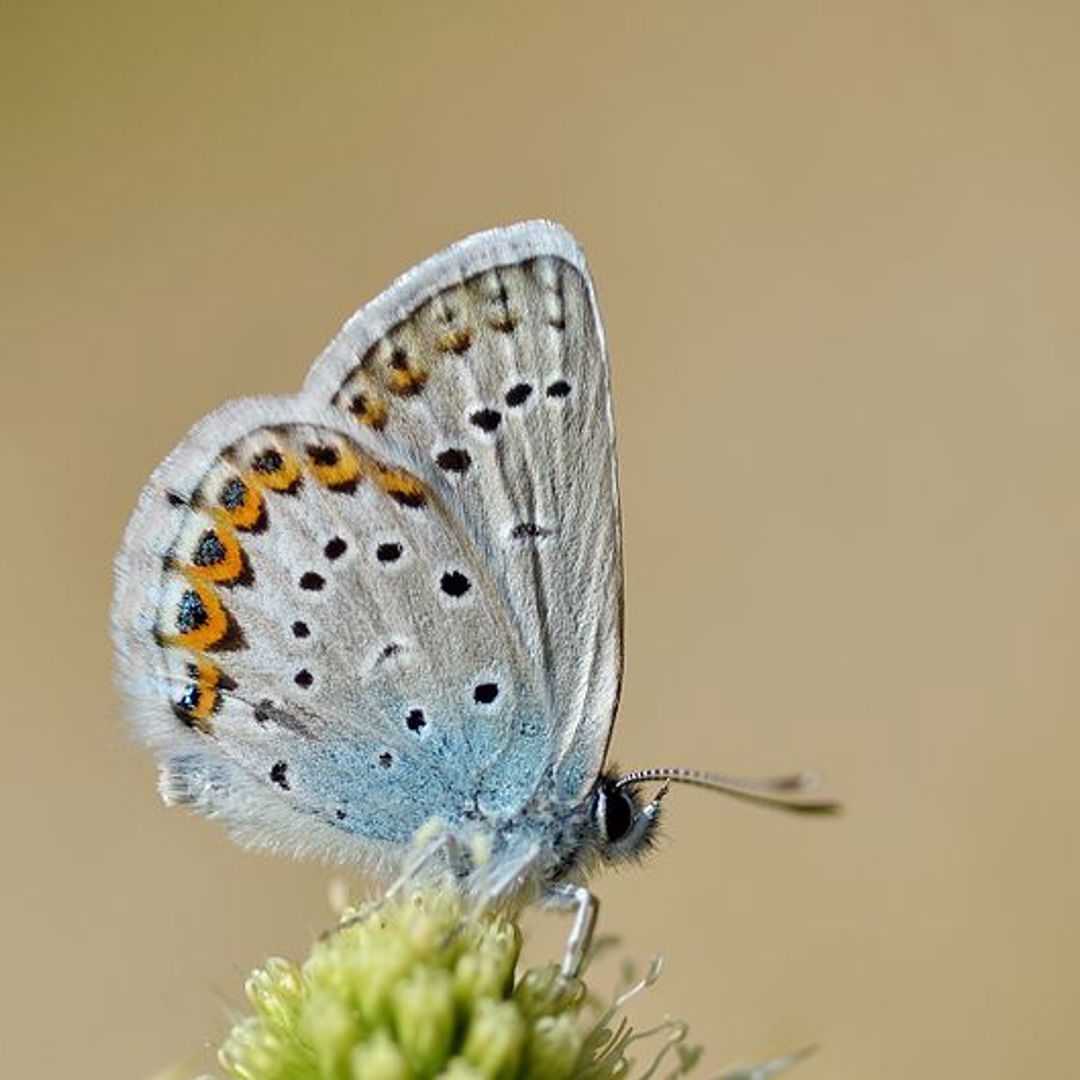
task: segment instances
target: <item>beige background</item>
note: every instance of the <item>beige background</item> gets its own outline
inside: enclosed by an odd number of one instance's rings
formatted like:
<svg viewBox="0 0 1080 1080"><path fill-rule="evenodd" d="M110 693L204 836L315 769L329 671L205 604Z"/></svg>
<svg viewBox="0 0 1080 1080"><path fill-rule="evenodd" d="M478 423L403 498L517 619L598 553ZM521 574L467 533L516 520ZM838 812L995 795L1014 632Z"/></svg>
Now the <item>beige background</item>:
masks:
<svg viewBox="0 0 1080 1080"><path fill-rule="evenodd" d="M111 557L142 480L192 421L230 395L290 391L343 318L409 264L467 232L530 215L554 216L579 233L598 279L613 355L626 530L629 665L615 751L624 764L690 762L756 772L812 764L850 804L839 822L792 821L687 790L671 796L668 843L646 868L599 881L605 923L636 956L663 951L668 973L642 1012L682 1014L709 1048L702 1079L729 1061L820 1042L805 1079L1064 1076L1076 1062L1080 651L1080 74L1075 3L746 3L705 5L4 4L0 20L2 100L3 420L3 888L0 1074L15 1077L145 1078L176 1060L198 1065L202 1046L220 1036L247 969L269 951L295 956L327 921L325 869L240 852L214 826L159 806L150 758L128 742L112 682L107 623ZM537 916L535 954L554 951L566 924Z"/></svg>

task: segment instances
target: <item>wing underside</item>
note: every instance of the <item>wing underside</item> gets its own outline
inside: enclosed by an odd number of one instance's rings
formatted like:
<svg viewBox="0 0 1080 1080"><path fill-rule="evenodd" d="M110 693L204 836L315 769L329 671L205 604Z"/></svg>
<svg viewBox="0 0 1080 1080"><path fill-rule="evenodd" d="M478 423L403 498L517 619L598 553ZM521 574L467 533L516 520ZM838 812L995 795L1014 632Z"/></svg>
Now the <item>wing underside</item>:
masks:
<svg viewBox="0 0 1080 1080"><path fill-rule="evenodd" d="M453 820L514 811L553 773L561 796L572 799L591 782L602 761L617 696L620 664L621 576L612 424L603 338L587 272L574 242L557 226L530 224L471 238L417 268L354 317L315 364L300 396L234 402L202 421L156 472L140 501L119 560L113 626L140 729L160 753L164 794L226 820L243 840L294 850L392 863L416 828L434 816Z"/></svg>

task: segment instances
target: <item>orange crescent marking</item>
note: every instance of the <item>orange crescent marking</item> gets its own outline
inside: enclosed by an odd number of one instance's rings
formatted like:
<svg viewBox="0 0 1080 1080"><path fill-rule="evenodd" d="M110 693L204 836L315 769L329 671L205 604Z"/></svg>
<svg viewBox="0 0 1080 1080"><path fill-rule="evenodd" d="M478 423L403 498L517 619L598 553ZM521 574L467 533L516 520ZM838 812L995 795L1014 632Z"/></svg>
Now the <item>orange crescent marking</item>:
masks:
<svg viewBox="0 0 1080 1080"><path fill-rule="evenodd" d="M244 571L244 564L242 548L236 535L232 528L228 513L219 508L214 510L216 525L213 531L215 536L221 544L225 552L224 558L216 564L205 566L190 565L185 568L189 575L211 582L231 583L238 579Z"/></svg>
<svg viewBox="0 0 1080 1080"><path fill-rule="evenodd" d="M245 480L276 492L289 491L301 476L301 468L297 459L291 455L282 454L282 464L280 468L272 472L264 472L252 471L245 475Z"/></svg>
<svg viewBox="0 0 1080 1080"><path fill-rule="evenodd" d="M387 383L390 391L398 396L408 396L418 393L426 384L428 377L428 373L422 369L411 365L404 368L394 368L389 371Z"/></svg>
<svg viewBox="0 0 1080 1080"><path fill-rule="evenodd" d="M250 474L241 474L240 478L244 484L245 493L243 502L235 508L220 508L227 514L232 525L241 530L249 530L258 525L265 511L263 499L255 483L253 483Z"/></svg>
<svg viewBox="0 0 1080 1080"><path fill-rule="evenodd" d="M466 327L441 333L435 342L437 350L444 353L449 352L459 355L468 350L472 342L472 334L470 328Z"/></svg>
<svg viewBox="0 0 1080 1080"><path fill-rule="evenodd" d="M183 572L191 587L199 597L207 617L202 626L192 630L169 636L165 639L168 645L178 645L196 652L201 652L211 647L223 638L228 630L228 616L214 589L207 583L198 579L185 567Z"/></svg>
<svg viewBox="0 0 1080 1080"><path fill-rule="evenodd" d="M409 505L422 505L426 500L426 489L420 481L406 472L387 469L381 469L376 474L376 481L380 489L388 495Z"/></svg>
<svg viewBox="0 0 1080 1080"><path fill-rule="evenodd" d="M336 447L339 453L338 459L333 465L315 463L309 459L308 468L318 482L330 488L339 487L353 484L362 478L362 469L359 459L346 447Z"/></svg>
<svg viewBox="0 0 1080 1080"><path fill-rule="evenodd" d="M385 401L367 390L358 393L352 397L349 407L351 413L359 423L380 430L385 426L388 416L388 407Z"/></svg>
<svg viewBox="0 0 1080 1080"><path fill-rule="evenodd" d="M205 733L210 733L212 726L207 722L217 707L219 698L218 688L221 674L218 668L203 657L199 657L196 662L197 669L196 682L199 691L198 702L195 708L189 711L189 715L199 729Z"/></svg>

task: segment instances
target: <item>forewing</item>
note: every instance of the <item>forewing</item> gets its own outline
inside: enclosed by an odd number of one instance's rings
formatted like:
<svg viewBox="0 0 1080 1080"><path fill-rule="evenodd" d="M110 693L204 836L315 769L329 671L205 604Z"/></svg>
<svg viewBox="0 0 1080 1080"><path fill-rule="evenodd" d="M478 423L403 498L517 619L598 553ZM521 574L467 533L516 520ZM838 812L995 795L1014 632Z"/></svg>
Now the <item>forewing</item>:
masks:
<svg viewBox="0 0 1080 1080"><path fill-rule="evenodd" d="M512 613L518 639L542 688L558 785L563 796L575 797L593 780L603 760L617 701L621 669L621 562L616 471L608 370L601 323L584 257L571 236L555 224L532 222L473 236L416 268L352 318L312 368L304 392L332 405L443 496L482 557ZM520 754L496 760L488 770L508 784L521 772Z"/></svg>
<svg viewBox="0 0 1080 1080"><path fill-rule="evenodd" d="M125 680L136 702L141 731L160 753L164 795L226 820L241 840L346 858L362 856L393 863L417 828L434 816L457 823L479 808L492 812L521 803L538 781L546 753L545 701L498 580L461 522L454 493L404 466L338 413L302 397L234 402L201 422L154 475L142 496L119 558L113 623ZM487 761L517 760L517 789L484 780Z"/></svg>

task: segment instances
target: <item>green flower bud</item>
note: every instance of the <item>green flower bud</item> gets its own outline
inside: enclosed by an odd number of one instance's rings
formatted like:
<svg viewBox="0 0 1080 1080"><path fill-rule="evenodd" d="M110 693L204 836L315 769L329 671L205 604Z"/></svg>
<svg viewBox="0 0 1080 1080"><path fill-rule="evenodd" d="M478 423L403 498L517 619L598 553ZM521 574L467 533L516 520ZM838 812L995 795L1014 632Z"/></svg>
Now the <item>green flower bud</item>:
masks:
<svg viewBox="0 0 1080 1080"><path fill-rule="evenodd" d="M457 999L466 1009L483 999L504 997L512 983L515 966L520 953L521 941L520 931L515 925L498 917L483 935L468 943L457 960L454 978Z"/></svg>
<svg viewBox="0 0 1080 1080"><path fill-rule="evenodd" d="M445 1069L437 1076L435 1080L485 1080L484 1075L474 1066L470 1064L463 1059L459 1057L451 1060Z"/></svg>
<svg viewBox="0 0 1080 1080"><path fill-rule="evenodd" d="M386 1032L378 1032L368 1040L357 1045L351 1050L349 1080L409 1080L410 1076L409 1068L402 1050Z"/></svg>
<svg viewBox="0 0 1080 1080"><path fill-rule="evenodd" d="M456 1020L452 976L444 969L426 966L413 969L393 989L394 1026L399 1046L416 1076L431 1077L446 1063L455 1033Z"/></svg>
<svg viewBox="0 0 1080 1080"><path fill-rule="evenodd" d="M345 1076L350 1054L357 1041L359 1027L355 1012L348 1003L326 988L312 994L302 1010L300 1021L295 1030L317 1065L319 1070L313 1075L331 1077Z"/></svg>
<svg viewBox="0 0 1080 1080"><path fill-rule="evenodd" d="M272 1024L286 1024L295 1017L301 1001L302 987L299 969L287 961L280 958L269 958L265 969L254 971L245 984L245 993L259 1015Z"/></svg>
<svg viewBox="0 0 1080 1080"><path fill-rule="evenodd" d="M570 1080L579 1061L584 1043L584 1035L573 1017L569 1015L540 1017L533 1026L526 1055L525 1080Z"/></svg>
<svg viewBox="0 0 1080 1080"><path fill-rule="evenodd" d="M475 1005L462 1052L464 1058L479 1069L486 1080L513 1080L521 1062L526 1036L526 1023L513 1001L480 1000Z"/></svg>
<svg viewBox="0 0 1080 1080"><path fill-rule="evenodd" d="M577 1010L585 998L585 985L578 979L564 977L559 966L554 964L541 968L531 969L524 974L514 992L515 999L527 1017L536 1018Z"/></svg>
<svg viewBox="0 0 1080 1080"><path fill-rule="evenodd" d="M392 1000L395 987L406 977L415 961L406 941L400 935L383 941L373 940L353 963L364 963L363 979L356 979L351 964L344 977L352 979L354 994L360 1014L372 1028L392 1023Z"/></svg>

